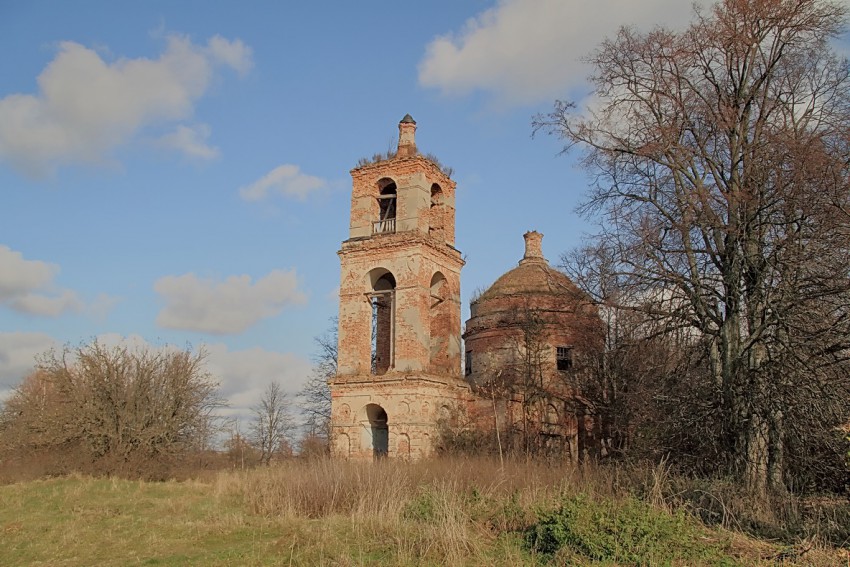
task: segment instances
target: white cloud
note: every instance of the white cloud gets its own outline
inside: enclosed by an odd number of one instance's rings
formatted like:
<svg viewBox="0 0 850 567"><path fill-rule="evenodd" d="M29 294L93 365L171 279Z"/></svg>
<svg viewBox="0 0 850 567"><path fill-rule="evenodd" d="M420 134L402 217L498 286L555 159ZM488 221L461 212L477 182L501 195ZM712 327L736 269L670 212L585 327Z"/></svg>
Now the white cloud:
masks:
<svg viewBox="0 0 850 567"><path fill-rule="evenodd" d="M55 317L69 311L80 311L83 307L82 302L75 292L66 289L60 291L57 295L49 296L34 294L26 294L22 296L14 298L9 301L9 306L15 310L24 313L48 317Z"/></svg>
<svg viewBox="0 0 850 567"><path fill-rule="evenodd" d="M327 182L320 178L302 173L297 165L285 164L277 167L255 182L239 189L240 196L247 201L256 201L264 199L272 192L287 197L293 197L303 201L311 193L327 186Z"/></svg>
<svg viewBox="0 0 850 567"><path fill-rule="evenodd" d="M207 145L207 140L210 136L211 130L209 126L205 124L201 124L190 126L180 124L174 131L161 137L158 141L159 146L181 152L188 157L209 160L217 158L221 153L218 148Z"/></svg>
<svg viewBox="0 0 850 567"><path fill-rule="evenodd" d="M306 303L306 295L298 289L298 280L295 270L287 271L275 270L253 283L249 275L231 276L221 282L209 279L201 279L191 273L178 276L167 276L155 281L154 290L164 298L166 305L157 318L157 323L163 327L219 334L240 333L263 318L275 316L287 306Z"/></svg>
<svg viewBox="0 0 850 567"><path fill-rule="evenodd" d="M94 50L71 41L61 42L58 54L38 76L39 94L11 94L0 100L0 158L19 171L34 177L44 176L62 163L97 163L106 160L111 150L132 140L139 131L149 125L176 122L192 116L195 101L207 91L217 65L226 65L243 74L251 67L251 50L238 40L231 42L218 36L212 37L206 46L195 45L186 37L169 36L164 52L157 58L118 59L108 63Z"/></svg>
<svg viewBox="0 0 850 567"><path fill-rule="evenodd" d="M214 58L236 70L240 75L244 76L253 68L252 49L244 44L240 39L230 41L218 35L216 35L209 40L208 45L208 51Z"/></svg>
<svg viewBox="0 0 850 567"><path fill-rule="evenodd" d="M148 349L157 351L162 349L167 350L175 349L178 347L171 345L153 345L149 343L142 336L135 334L125 336L117 333L105 333L97 336L96 339L101 345L108 347L116 347L118 346L125 347L133 351L139 351Z"/></svg>
<svg viewBox="0 0 850 567"><path fill-rule="evenodd" d="M427 46L425 55L419 66L419 81L421 85L440 89L444 94L464 94L478 90L489 92L504 105L540 102L567 95L569 90L585 84L588 69L580 60L594 49L603 38L611 36L624 24L646 29L656 25L683 26L692 16L692 2L676 0L503 0L497 6L470 19L460 33L437 37Z"/></svg>
<svg viewBox="0 0 850 567"><path fill-rule="evenodd" d="M48 285L59 271L59 267L45 262L32 260L25 260L20 252L16 252L4 245L0 245L0 300L6 300L26 293L33 289L37 289Z"/></svg>
<svg viewBox="0 0 850 567"><path fill-rule="evenodd" d="M35 260L25 260L21 253L11 250L8 246L0 245L0 304L23 313L44 316L56 316L69 311L80 311L83 307L83 303L74 291L55 287L53 280L60 270L57 265Z"/></svg>
<svg viewBox="0 0 850 567"><path fill-rule="evenodd" d="M327 293L326 298L330 301L334 303L338 303L340 299L340 286L336 286Z"/></svg>
<svg viewBox="0 0 850 567"><path fill-rule="evenodd" d="M120 302L121 298L115 296L111 296L107 294L101 293L96 296L87 306L87 314L91 317L97 320L103 321L114 306Z"/></svg>
<svg viewBox="0 0 850 567"><path fill-rule="evenodd" d="M266 385L274 381L279 382L292 399L310 374L312 367L310 362L304 358L294 354L269 351L257 347L238 351L230 351L226 345L220 343L205 345L208 355L207 369L221 381L221 394L228 399L230 406L225 413L237 416L244 416L249 413L250 408L258 402Z"/></svg>
<svg viewBox="0 0 850 567"><path fill-rule="evenodd" d="M41 333L15 332L0 332L0 401L7 397L13 388L19 384L28 374L34 370L37 355L59 346L58 342L48 335Z"/></svg>

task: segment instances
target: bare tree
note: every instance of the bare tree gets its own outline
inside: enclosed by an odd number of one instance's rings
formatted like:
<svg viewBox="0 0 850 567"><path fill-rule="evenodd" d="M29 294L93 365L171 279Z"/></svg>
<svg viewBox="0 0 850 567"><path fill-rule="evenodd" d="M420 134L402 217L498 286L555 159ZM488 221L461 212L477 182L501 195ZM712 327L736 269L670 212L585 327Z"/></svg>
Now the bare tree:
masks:
<svg viewBox="0 0 850 567"><path fill-rule="evenodd" d="M696 459L716 462L716 458L706 460L708 450L694 451L683 443L682 437L671 430L682 428L690 432L694 438L708 443L712 441L705 415L695 409L692 401L705 399L692 369L694 356L699 357L699 346L695 336L685 331L672 329L663 321L634 307L645 304L644 299L629 296L631 289L617 269L617 261L609 241L590 244L562 255L562 267L597 306L604 333L604 346L598 356L598 364L584 373L581 385L583 396L593 405L603 427L609 450L613 456L639 458L670 458L670 452L693 454ZM694 463L687 463L691 471Z"/></svg>
<svg viewBox="0 0 850 567"><path fill-rule="evenodd" d="M320 434L326 433L331 414L331 398L328 384L337 374L338 327L336 318L332 318L330 327L321 335L314 338L314 342L318 348L313 358L314 366L313 372L300 393L304 408L308 415L308 424L313 433Z"/></svg>
<svg viewBox="0 0 850 567"><path fill-rule="evenodd" d="M132 474L158 474L173 458L203 449L213 431L214 410L223 404L218 395L217 384L203 368L204 354L164 349L154 351L146 348L134 349L124 346L107 347L96 341L73 349L67 347L60 353L51 351L42 355L36 371L23 382L4 405L2 413L2 448L17 454L36 454L54 463L67 462L93 472Z"/></svg>
<svg viewBox="0 0 850 567"><path fill-rule="evenodd" d="M572 104L557 102L551 115L536 117L535 127L563 136L567 149L578 146L586 150L584 162L596 181L583 211L601 221L600 239L614 255L612 265L630 301L616 300L619 307L640 311L668 332L684 328L702 345L707 367L703 413L717 420L718 463L758 493L790 483L797 463L815 464L811 447L835 436L836 427L848 418L850 331L848 276L850 272L850 228L846 213L850 196L850 71L846 60L838 58L828 44L844 25L845 7L830 0L721 0L680 33L659 29L643 35L627 28L602 44L589 61L595 66L596 110L580 115Z"/></svg>
<svg viewBox="0 0 850 567"><path fill-rule="evenodd" d="M309 444L312 452L315 452L317 441L327 443L329 432L331 413L331 397L328 382L336 376L337 370L338 322L335 317L331 319L330 325L324 333L314 338L317 348L313 358L314 365L312 373L299 392L298 397L301 408L305 414L304 430L302 444Z"/></svg>
<svg viewBox="0 0 850 567"><path fill-rule="evenodd" d="M552 393L545 380L544 371L546 359L552 357L550 346L546 340L545 329L546 323L539 312L527 304L511 314L512 323L520 331L514 338L514 366L509 370L514 379L511 390L521 396L522 442L523 452L527 455L538 453L540 449L539 437L541 425L541 414L540 407Z"/></svg>
<svg viewBox="0 0 850 567"><path fill-rule="evenodd" d="M254 420L251 426L251 437L255 445L260 452L260 460L262 464L269 465L273 456L284 451L290 447L288 438L294 430L294 424L287 396L278 382L270 382L266 387L258 404L253 408Z"/></svg>
<svg viewBox="0 0 850 567"><path fill-rule="evenodd" d="M244 436L241 431L239 422L237 418L231 418L223 425L222 429L227 436L224 440L223 445L224 451L231 467L234 468L245 469L247 465L260 461L258 452L249 439Z"/></svg>

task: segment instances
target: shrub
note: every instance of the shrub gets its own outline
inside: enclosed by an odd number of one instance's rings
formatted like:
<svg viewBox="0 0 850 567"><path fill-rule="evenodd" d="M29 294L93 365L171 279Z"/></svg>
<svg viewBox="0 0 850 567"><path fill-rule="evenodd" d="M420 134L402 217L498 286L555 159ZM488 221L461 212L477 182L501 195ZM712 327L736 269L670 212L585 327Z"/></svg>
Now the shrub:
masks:
<svg viewBox="0 0 850 567"><path fill-rule="evenodd" d="M58 353L50 351L42 356L37 370L16 389L0 411L0 463L6 456L10 461L25 458L39 464L47 474L63 474L71 471L157 478L167 478L172 467L188 454L204 449L213 432L213 410L221 405L216 382L204 369L204 354L172 349L155 350L122 346L111 347L94 342Z"/></svg>
<svg viewBox="0 0 850 567"><path fill-rule="evenodd" d="M538 522L525 532L525 545L528 550L550 556L576 555L593 560L630 564L662 564L674 561L707 561L723 564L722 544L706 540L704 531L698 527L695 521L683 513L669 514L630 497L620 501L610 500L596 501L581 495L565 498L555 510L540 513Z"/></svg>

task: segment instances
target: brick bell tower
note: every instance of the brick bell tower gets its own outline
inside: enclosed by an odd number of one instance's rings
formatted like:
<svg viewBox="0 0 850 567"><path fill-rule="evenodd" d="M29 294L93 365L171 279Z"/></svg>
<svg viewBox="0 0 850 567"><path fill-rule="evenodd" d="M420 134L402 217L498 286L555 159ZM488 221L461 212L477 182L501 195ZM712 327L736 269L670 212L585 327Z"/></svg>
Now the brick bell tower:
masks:
<svg viewBox="0 0 850 567"><path fill-rule="evenodd" d="M418 458L430 454L439 418L449 413L453 405L469 399L469 388L461 378L461 329L460 272L464 262L455 246L455 183L438 164L418 153L415 141L416 122L408 114L400 121L397 154L351 169L352 189L349 236L338 253L341 263L338 357L338 374L330 383L332 399L331 437L332 454L340 457L366 459L383 457Z"/></svg>

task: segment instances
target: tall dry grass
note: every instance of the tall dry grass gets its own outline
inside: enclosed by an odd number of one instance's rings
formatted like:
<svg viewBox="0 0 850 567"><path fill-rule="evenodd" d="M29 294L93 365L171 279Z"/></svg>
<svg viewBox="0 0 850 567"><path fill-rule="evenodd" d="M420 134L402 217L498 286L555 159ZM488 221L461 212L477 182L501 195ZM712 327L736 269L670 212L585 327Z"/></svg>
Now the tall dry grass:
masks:
<svg viewBox="0 0 850 567"><path fill-rule="evenodd" d="M267 468L221 473L213 481L218 498L234 499L256 515L287 520L332 518L345 521L368 540L392 541L398 564L413 564L424 558L445 565L488 564L495 548L508 555L499 560L511 563L511 554L520 553L517 543L523 531L536 522L541 511L554 509L561 502L580 495L594 501L625 501L636 498L665 513L687 512L708 524L759 535L758 530L804 549L817 541L829 546L842 545L842 530L835 525L842 513L835 513L817 526L794 532L795 526L782 526L793 517L799 525L800 502L791 496L773 503L768 509L754 505L747 496L723 481L702 481L676 476L667 464L620 464L613 466L554 464L535 461L507 461L503 464L489 458L438 458L410 463L389 460L363 463L327 459L286 461ZM498 547L504 537L514 537L514 545ZM812 539L815 531L820 539Z"/></svg>
<svg viewBox="0 0 850 567"><path fill-rule="evenodd" d="M660 495L664 490L651 484L663 480L657 471L641 468L603 467L518 461L499 462L484 458L443 458L416 462L385 461L362 463L337 460L289 461L266 468L220 474L215 481L216 494L221 498L236 499L254 514L288 521L300 519L343 519L362 533L364 540L392 541L398 564L413 564L423 560L443 565L491 564L497 553L499 563L524 562L520 544L523 531L535 522L539 511L553 508L565 499L581 494L596 500L624 499L637 489ZM513 544L500 546L499 542L512 537Z"/></svg>
<svg viewBox="0 0 850 567"><path fill-rule="evenodd" d="M639 557L646 532L659 544L646 558L667 549L658 564L715 565L724 558L742 565L798 564L831 566L846 564L847 552L838 550L850 521L850 506L831 508L819 502L819 518L796 539L783 538L779 544L719 529L708 529L681 515L684 510L719 525L724 514L732 527L744 531L742 518L764 512L746 509L748 498L723 481L703 481L676 476L666 465L579 466L526 462L458 458L406 463L389 460L375 463L293 459L270 467L205 474L195 481L159 483L75 477L0 486L0 531L6 539L0 549L1 564L124 564L111 559L119 557L159 558L162 564L423 565L542 565L544 547L531 547L529 534L568 533L567 543L553 559L556 564L588 564L600 560L616 565L624 555L593 555L594 546L617 544ZM786 506L777 505L772 517L799 517L811 503L786 500ZM683 559L680 538L698 544L695 552ZM672 535L662 528L678 525ZM58 559L76 556L76 562Z"/></svg>
<svg viewBox="0 0 850 567"><path fill-rule="evenodd" d="M238 497L248 504L254 513L287 517L318 518L334 515L344 515L359 519L400 517L408 503L424 491L456 495L475 493L480 498L502 498L513 493L520 493L524 502L529 503L551 498L577 487L587 490L588 479L581 468L566 466L553 466L537 463L507 463L502 467L491 459L476 459L443 459L415 462L385 461L362 463L328 459L307 461L291 460L267 468L224 473L217 476L215 483L218 494ZM591 475L596 481L601 478L597 475Z"/></svg>
<svg viewBox="0 0 850 567"><path fill-rule="evenodd" d="M327 459L310 461L292 460L267 468L219 474L215 481L216 494L221 498L236 498L257 515L287 519L344 518L364 534L364 539L392 540L399 563L415 563L423 558L445 565L487 564L491 561L495 540L509 529L522 530L532 520L534 507L557 501L562 494L588 487L581 468L533 463L507 463L503 466L489 459L450 459L446 458L409 463L390 461L362 463ZM507 546L499 553L519 555L519 548Z"/></svg>

